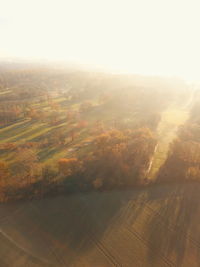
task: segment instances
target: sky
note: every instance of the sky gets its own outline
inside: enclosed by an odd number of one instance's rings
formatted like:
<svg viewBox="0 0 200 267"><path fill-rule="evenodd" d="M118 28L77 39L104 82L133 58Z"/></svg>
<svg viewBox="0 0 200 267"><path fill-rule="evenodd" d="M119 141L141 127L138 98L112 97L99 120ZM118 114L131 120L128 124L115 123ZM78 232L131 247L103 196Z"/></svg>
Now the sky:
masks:
<svg viewBox="0 0 200 267"><path fill-rule="evenodd" d="M195 0L0 0L0 61L6 58L71 62L88 66L98 67L108 70L127 73L134 73L152 75L180 76L189 80L200 80L200 0Z"/></svg>

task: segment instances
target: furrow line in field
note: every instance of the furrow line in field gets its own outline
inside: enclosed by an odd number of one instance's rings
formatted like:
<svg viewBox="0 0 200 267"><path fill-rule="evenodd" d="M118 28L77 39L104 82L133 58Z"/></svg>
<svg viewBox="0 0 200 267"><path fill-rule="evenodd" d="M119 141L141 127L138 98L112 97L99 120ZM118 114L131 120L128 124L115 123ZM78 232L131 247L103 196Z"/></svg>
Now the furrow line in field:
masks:
<svg viewBox="0 0 200 267"><path fill-rule="evenodd" d="M113 266L120 267L122 267L122 264L119 264L116 259L108 250L103 243L104 242L98 241L97 241L95 237L92 235L90 235L90 237L93 242L96 246L107 259L111 262Z"/></svg>
<svg viewBox="0 0 200 267"><path fill-rule="evenodd" d="M147 206L148 209L152 211L159 216L160 220L160 222L161 220L163 224L166 225L167 228L171 231L175 231L175 229L173 229L177 226L176 225L172 226L172 225L167 224L166 219L165 221L164 217L160 212L156 211L152 208ZM179 227L179 231L180 231L185 235L186 239L187 239L194 245L199 249L200 249L200 242L199 242L192 237L191 236L190 234L186 233L180 228Z"/></svg>
<svg viewBox="0 0 200 267"><path fill-rule="evenodd" d="M133 228L131 228L131 230L129 225L125 223L125 226L124 226L130 234L134 235L137 239L145 245L149 250L153 250L154 252L154 249L153 249L149 246L148 245L146 241L146 240L143 239L139 233L137 233L137 231ZM158 253L161 255L159 255L162 260L169 266L174 266L174 264L162 254Z"/></svg>

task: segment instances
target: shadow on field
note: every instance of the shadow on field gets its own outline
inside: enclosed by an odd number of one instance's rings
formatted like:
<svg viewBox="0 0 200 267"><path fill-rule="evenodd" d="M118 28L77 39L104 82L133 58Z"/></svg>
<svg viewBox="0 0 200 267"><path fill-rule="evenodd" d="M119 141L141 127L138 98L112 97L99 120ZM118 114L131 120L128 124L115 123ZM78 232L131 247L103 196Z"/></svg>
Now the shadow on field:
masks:
<svg viewBox="0 0 200 267"><path fill-rule="evenodd" d="M22 247L29 248L31 243L32 255L51 260L52 266L77 266L77 260L82 257L90 262L90 266L97 267L93 263L100 257L104 259L109 263L112 258L112 264L103 266L128 266L132 267L132 265L122 265L126 262L131 262L134 257L138 256L136 247L147 247L142 253L141 260L146 257L145 266L199 266L194 264L200 262L200 255L199 251L200 245L200 231L199 227L200 219L200 209L199 196L200 184L182 184L156 185L142 189L137 189L126 191L98 192L83 193L31 201L32 202L22 204L23 210L21 214L12 216L13 210L10 218L11 224L2 225L0 220L0 227L4 227L8 234L12 229L14 220L14 231L17 235L11 237ZM1 207L1 217L4 213L8 216L8 206ZM19 237L19 234L23 236L23 243ZM51 258L49 255L46 250L51 251ZM92 264L91 257L94 257ZM16 204L18 208L21 204Z"/></svg>
<svg viewBox="0 0 200 267"><path fill-rule="evenodd" d="M63 261L67 263L67 266L72 266L77 259L77 256L80 257L93 249L98 244L102 244L103 257L107 258L109 253L102 243L102 236L107 233L109 226L111 230L115 223L119 223L121 214L120 211L125 209L131 197L131 193L117 192L110 194L110 192L98 193L76 194L76 196L58 198L53 201L50 199L43 202L34 204L34 206L38 208L38 212L45 209L45 214L42 215L46 218L44 228L52 238L52 242L55 249L59 247L59 257L63 259ZM141 207L138 204L137 209L138 214ZM135 199L139 196L135 193Z"/></svg>
<svg viewBox="0 0 200 267"><path fill-rule="evenodd" d="M77 197L73 197L73 203L65 198L60 202L60 208L59 219L62 223L56 236L52 233L56 239L64 243L66 242L71 249L76 254L83 254L93 249L94 245L98 244L102 244L105 255L110 253L110 248L103 245L103 237L109 235L116 235L119 229L128 227L131 231L136 221L142 222L145 215L147 206L151 209L151 213L144 225L144 229L141 232L136 225L135 230L142 240L147 242L147 266L160 266L160 258L174 266L183 266L183 264L194 266L194 261L199 263L200 257L200 231L199 227L200 221L200 205L199 194L200 186L197 184L173 184L169 185L159 185L150 187L143 190L140 189L131 191L94 193L82 194ZM111 254L114 259L116 266L123 266L123 262L118 262L116 258ZM72 266L76 256L72 256L71 261ZM52 224L53 218L47 220ZM125 249L128 244L124 243ZM118 241L121 242L121 235ZM115 247L116 243L111 245ZM68 262L69 264L69 257L67 257Z"/></svg>
<svg viewBox="0 0 200 267"><path fill-rule="evenodd" d="M32 254L40 258L49 258L45 252L48 248L54 256L51 260L54 266L73 266L79 257L86 254L94 248L99 249L97 244L101 244L103 235L107 232L109 228L112 230L115 224L118 224L129 211L129 201L134 198L136 202L141 196L140 192L136 193L128 192L105 192L101 193L96 193L78 194L65 197L46 198L41 200L35 200L28 203L22 203L23 211L18 215L11 215L11 225L7 221L6 226L0 224L0 228L3 226L8 234L13 231L12 226L14 220L14 233L18 234L12 237L20 246L27 248L31 246ZM109 255L109 250L102 244L103 249L98 252L108 261ZM143 206L138 203L135 207L134 217L140 214L140 210ZM6 214L7 217L9 215L5 204L5 208L1 207L1 215ZM18 209L21 205L20 203L15 205ZM22 234L23 239L19 238Z"/></svg>
<svg viewBox="0 0 200 267"><path fill-rule="evenodd" d="M199 226L200 222L200 201L199 196L200 184L171 184L171 186L166 186L166 191L164 186L158 186L156 190L148 190L148 199L154 202L159 202L159 207L151 214L153 214L149 220L146 229L146 234L148 238L148 242L149 250L148 255L149 261L152 265L150 266L157 266L156 263L158 259L157 255L160 254L171 262L173 262L173 266L183 266L199 266L195 264L200 261L200 230Z"/></svg>

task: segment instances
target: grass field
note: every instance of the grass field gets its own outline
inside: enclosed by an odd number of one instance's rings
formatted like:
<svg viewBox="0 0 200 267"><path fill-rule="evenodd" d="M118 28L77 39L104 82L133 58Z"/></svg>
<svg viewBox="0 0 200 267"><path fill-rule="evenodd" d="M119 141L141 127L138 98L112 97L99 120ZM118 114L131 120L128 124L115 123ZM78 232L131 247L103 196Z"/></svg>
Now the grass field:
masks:
<svg viewBox="0 0 200 267"><path fill-rule="evenodd" d="M96 98L92 98L91 101L92 106L91 111L81 114L80 107L84 101L69 101L62 96L55 96L51 101L55 104L59 104L59 114L61 121L57 124L53 125L44 120L44 121L39 119L35 120L28 118L22 118L15 122L1 127L0 130L0 145L6 143L13 143L18 146L30 142L41 142L50 135L54 136L54 130L61 129L69 140L64 146L60 146L56 143L53 147L43 148L37 148L37 154L41 163L54 166L57 166L57 160L64 157L79 154L82 156L87 147L81 147L84 142L95 137L95 135L92 136L89 132L93 126L95 129L95 123L99 120L104 123L105 126L112 127L114 119L117 115L118 121L126 118L123 111L119 111L108 106L106 108L100 104ZM51 104L44 100L39 102L36 97L29 105L29 108L32 108L49 115L55 109L52 109ZM76 124L82 120L87 121L87 127L79 131L74 141L70 142L69 133ZM10 164L14 163L15 156L15 152L9 151L0 152L0 159L5 161ZM67 119L67 111L80 113L79 118L75 119L71 124ZM137 120L137 112L135 111L126 116L131 116L131 124L135 120ZM9 92L13 93L13 90L6 90ZM73 149L79 145L79 149ZM2 95L5 91L1 91Z"/></svg>
<svg viewBox="0 0 200 267"><path fill-rule="evenodd" d="M0 128L0 144L9 143L13 143L17 145L23 144L27 142L37 142L43 140L48 134L52 134L54 130L61 128L65 131L67 137L67 132L71 131L72 125L68 124L67 120L56 125L50 125L47 123L37 120L23 119L9 125ZM50 164L57 165L57 159L62 157L66 157L68 153L68 146L61 147L56 145L52 148L44 149L37 149L37 153L40 159L43 164ZM58 97L54 99L54 103L60 103L60 115L66 117L67 111L70 107L70 110L75 111L79 109L80 103L71 104L65 103L66 100L62 97ZM43 111L48 112L50 108L45 101L41 103L35 103L33 102L31 106L38 109ZM12 163L14 153L9 151L0 154L1 161L2 159L9 163ZM88 137L88 135L80 132L80 136L73 142L70 145L71 148ZM92 120L91 115L88 119L88 121ZM1 91L2 95L5 91Z"/></svg>

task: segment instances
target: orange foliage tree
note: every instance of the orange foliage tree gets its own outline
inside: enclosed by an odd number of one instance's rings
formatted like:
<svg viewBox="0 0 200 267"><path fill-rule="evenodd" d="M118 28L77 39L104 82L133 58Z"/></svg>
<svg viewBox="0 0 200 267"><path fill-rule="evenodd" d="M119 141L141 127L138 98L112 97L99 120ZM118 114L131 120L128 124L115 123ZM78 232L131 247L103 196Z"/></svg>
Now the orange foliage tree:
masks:
<svg viewBox="0 0 200 267"><path fill-rule="evenodd" d="M60 160L59 158L58 164L59 172L62 174L69 176L74 174L79 170L81 165L80 161L76 158L61 158Z"/></svg>
<svg viewBox="0 0 200 267"><path fill-rule="evenodd" d="M109 186L132 185L142 181L143 177L148 166L149 161L154 149L156 142L154 137L149 129L140 129L133 131L126 131L112 130L98 136L95 140L94 145L94 149L88 162L85 162L86 166L87 177L94 179L98 178L93 184L95 188L100 187L104 184L106 184Z"/></svg>
<svg viewBox="0 0 200 267"><path fill-rule="evenodd" d="M10 175L9 170L8 164L4 161L0 161L0 186L4 186L6 185L8 181L7 180L9 176Z"/></svg>

